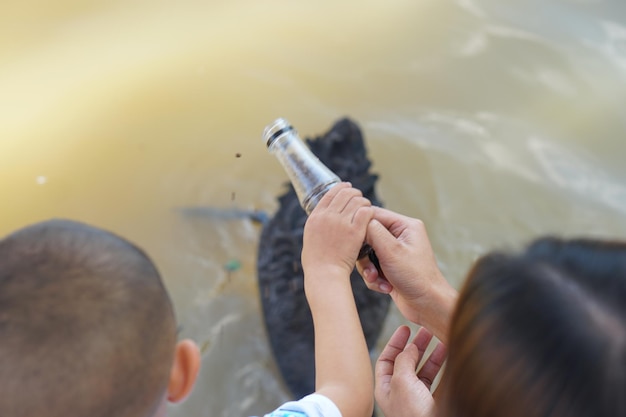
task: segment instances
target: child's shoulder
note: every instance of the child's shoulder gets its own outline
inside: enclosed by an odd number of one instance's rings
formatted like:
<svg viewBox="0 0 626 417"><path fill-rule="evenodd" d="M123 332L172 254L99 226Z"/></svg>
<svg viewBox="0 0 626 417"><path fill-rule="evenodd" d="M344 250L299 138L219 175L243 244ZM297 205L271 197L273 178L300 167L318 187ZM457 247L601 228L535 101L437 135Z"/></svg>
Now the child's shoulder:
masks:
<svg viewBox="0 0 626 417"><path fill-rule="evenodd" d="M271 413L266 415L265 417L341 417L341 412L332 400L323 395L314 393L303 398L298 401L287 402Z"/></svg>

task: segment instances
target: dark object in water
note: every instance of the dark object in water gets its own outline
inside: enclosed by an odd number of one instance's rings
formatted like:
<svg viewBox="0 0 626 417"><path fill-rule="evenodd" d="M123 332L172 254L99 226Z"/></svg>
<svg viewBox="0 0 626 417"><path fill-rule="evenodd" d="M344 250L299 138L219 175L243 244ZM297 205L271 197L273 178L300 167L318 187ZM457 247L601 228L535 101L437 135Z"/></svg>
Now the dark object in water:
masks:
<svg viewBox="0 0 626 417"><path fill-rule="evenodd" d="M238 221L244 219L248 219L260 224L265 224L269 219L268 215L264 212L259 210L249 210L234 208L220 208L202 206L198 207L184 207L176 209L182 214L190 218L210 218L223 221L230 220Z"/></svg>
<svg viewBox="0 0 626 417"><path fill-rule="evenodd" d="M257 262L259 287L266 329L274 356L286 384L294 398L300 398L315 391L314 339L313 323L309 307L304 294L303 272L300 261L303 239L303 230L307 215L301 207L293 187L289 183L287 192L279 198L279 208L272 218L264 224L260 240ZM359 127L349 119L340 119L325 135L312 140L307 138L306 143L317 157L344 181L350 181L355 188L359 188L374 205L382 206L374 190L378 176L369 172L371 163L367 157L367 150ZM370 291L365 285L359 274L354 270L351 276L352 287L368 347L372 351L382 330L390 303L390 296Z"/></svg>

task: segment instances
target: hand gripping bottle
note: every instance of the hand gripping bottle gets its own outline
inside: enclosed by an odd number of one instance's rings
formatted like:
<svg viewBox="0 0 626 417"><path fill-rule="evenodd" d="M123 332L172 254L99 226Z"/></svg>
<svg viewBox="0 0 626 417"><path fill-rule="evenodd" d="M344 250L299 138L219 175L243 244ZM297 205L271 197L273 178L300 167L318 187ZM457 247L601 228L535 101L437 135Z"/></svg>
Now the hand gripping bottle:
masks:
<svg viewBox="0 0 626 417"><path fill-rule="evenodd" d="M285 170L294 188L300 203L308 216L313 210L327 191L342 180L321 162L302 141L293 127L285 119L279 118L265 128L263 135L263 139L270 153L275 155ZM359 252L358 260L367 255L380 271L379 263L372 248L365 243Z"/></svg>

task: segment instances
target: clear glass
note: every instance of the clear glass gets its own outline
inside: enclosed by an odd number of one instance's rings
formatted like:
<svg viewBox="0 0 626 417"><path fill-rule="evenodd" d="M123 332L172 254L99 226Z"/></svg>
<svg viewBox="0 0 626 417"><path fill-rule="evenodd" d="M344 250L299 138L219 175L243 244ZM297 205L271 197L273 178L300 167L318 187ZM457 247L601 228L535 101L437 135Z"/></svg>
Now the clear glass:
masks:
<svg viewBox="0 0 626 417"><path fill-rule="evenodd" d="M263 138L269 151L275 155L285 170L295 190L301 205L309 216L313 210L327 191L341 181L339 177L323 164L310 150L300 138L294 128L285 119L279 118L265 128ZM382 275L379 262L372 248L364 243L358 255L358 259L368 256Z"/></svg>
<svg viewBox="0 0 626 417"><path fill-rule="evenodd" d="M274 154L285 170L295 190L301 205L307 214L310 214L323 196L328 190L341 181L339 177L324 165L310 150L300 138L294 128L284 119L278 119L265 128L263 137L269 151Z"/></svg>

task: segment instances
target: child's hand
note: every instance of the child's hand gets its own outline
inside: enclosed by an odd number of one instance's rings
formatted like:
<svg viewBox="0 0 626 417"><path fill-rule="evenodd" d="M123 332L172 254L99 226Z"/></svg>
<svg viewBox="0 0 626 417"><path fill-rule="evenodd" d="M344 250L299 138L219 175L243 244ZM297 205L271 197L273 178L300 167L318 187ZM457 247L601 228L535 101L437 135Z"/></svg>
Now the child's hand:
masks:
<svg viewBox="0 0 626 417"><path fill-rule="evenodd" d="M350 183L340 183L329 190L326 195L322 198L305 223L302 259L302 264L305 271L315 270L322 273L316 273L316 276L349 276L353 269L360 249L364 242L367 226L373 215L373 211L370 201L362 196L361 191L351 187Z"/></svg>
<svg viewBox="0 0 626 417"><path fill-rule="evenodd" d="M416 375L416 368L422 359L433 335L425 328L421 328L411 343L407 345L411 330L406 326L400 326L392 336L381 354L376 364L375 375L375 397L383 413L388 416L403 417L427 417L436 416L435 403L430 391L432 383L444 362L446 354L446 348L442 343L438 343L428 359Z"/></svg>

